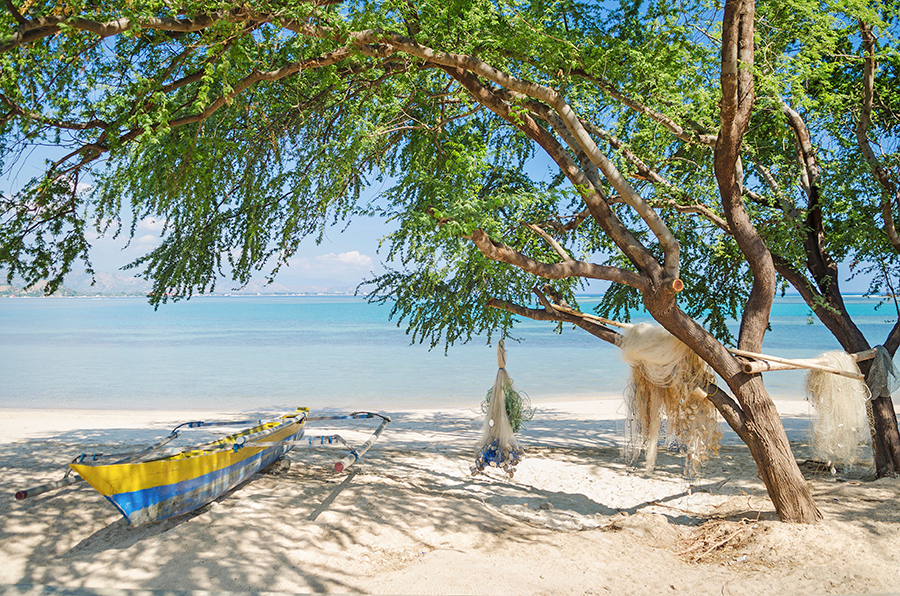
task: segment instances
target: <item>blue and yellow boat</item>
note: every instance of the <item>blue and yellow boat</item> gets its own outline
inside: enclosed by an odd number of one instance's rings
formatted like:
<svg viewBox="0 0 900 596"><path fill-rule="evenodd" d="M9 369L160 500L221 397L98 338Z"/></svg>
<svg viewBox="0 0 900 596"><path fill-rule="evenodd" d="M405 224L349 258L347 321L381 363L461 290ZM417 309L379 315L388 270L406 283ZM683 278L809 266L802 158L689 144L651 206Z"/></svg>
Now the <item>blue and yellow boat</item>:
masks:
<svg viewBox="0 0 900 596"><path fill-rule="evenodd" d="M79 481L84 480L110 501L134 527L190 512L210 502L246 481L281 457L295 445L308 442L339 442L350 447L339 435L303 439L307 422L311 420L332 420L352 418L379 418L383 421L369 440L358 449L350 449L350 453L335 464L336 472L343 471L368 450L390 421L387 416L367 412L310 418L307 407L295 411L268 422L261 421L249 428L199 447L160 457L162 447L178 437L184 428L244 424L248 422L190 422L177 426L166 438L147 448L133 453L113 455L96 454L79 456L69 466L78 476L67 475L63 480L17 492L15 497L20 500ZM117 459L111 463L100 463L111 458Z"/></svg>

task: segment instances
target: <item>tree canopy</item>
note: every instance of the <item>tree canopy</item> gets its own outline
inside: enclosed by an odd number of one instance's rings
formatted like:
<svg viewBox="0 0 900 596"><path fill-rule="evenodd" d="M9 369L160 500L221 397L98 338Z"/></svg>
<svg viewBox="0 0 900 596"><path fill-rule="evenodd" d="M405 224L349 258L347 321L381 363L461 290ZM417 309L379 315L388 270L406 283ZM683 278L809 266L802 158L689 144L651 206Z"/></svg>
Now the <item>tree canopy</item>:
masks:
<svg viewBox="0 0 900 596"><path fill-rule="evenodd" d="M344 218L378 212L397 226L384 242L392 269L368 283L372 296L387 298L416 339L434 344L468 340L475 333L506 333L520 316L576 325L608 341L617 342L616 331L579 312L575 294L583 278L611 282L598 314L624 320L639 305L711 365L732 391L707 390L727 422L748 442L782 518L809 522L817 516L810 497L779 495L777 485L798 487L796 464L772 463L787 443L758 375L746 375L725 345L759 352L778 285L791 284L849 352L871 347L842 304L837 262L874 272L872 293L896 293L900 239L895 224L900 208L898 177L898 4L893 0L778 0L757 6L750 0L633 3L530 0L389 1L281 0L254 2L148 0L84 1L5 0L0 49L0 165L5 171L37 147L61 148L42 174L16 193L3 193L0 220L0 263L30 283L48 279L51 292L81 260L90 269L89 230L128 235L131 222L150 215L165 222L163 243L132 266L154 283L152 303L211 290L221 273L245 284L257 271L286 264L301 240ZM900 440L888 395L880 448L887 471L900 471ZM376 201L361 202L360 193L377 180L389 187ZM893 353L900 344L900 325L881 341ZM742 321L737 338L727 328L730 319Z"/></svg>

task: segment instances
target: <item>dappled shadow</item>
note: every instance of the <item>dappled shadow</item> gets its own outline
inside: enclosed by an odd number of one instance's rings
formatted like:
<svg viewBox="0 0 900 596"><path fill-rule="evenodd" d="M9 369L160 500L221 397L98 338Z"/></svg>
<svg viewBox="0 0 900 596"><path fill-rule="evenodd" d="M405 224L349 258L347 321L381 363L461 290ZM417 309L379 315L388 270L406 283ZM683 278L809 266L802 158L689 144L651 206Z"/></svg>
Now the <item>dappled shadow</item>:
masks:
<svg viewBox="0 0 900 596"><path fill-rule="evenodd" d="M434 549L449 548L486 553L503 544L553 542L553 532L611 528L611 518L650 512L680 526L692 526L709 519L776 519L746 446L725 442L697 479L685 477L682 457L662 449L651 476L621 459L622 421L579 420L554 411L539 413L521 435L527 456L511 480L497 471L471 476L481 421L478 413L419 412L395 416L395 422L362 460L343 474L333 472L336 451L327 447L299 448L290 452L291 468L260 475L215 502L187 515L132 529L106 501L84 483L19 503L0 499L0 542L7 546L9 563L0 573L0 582L79 586L119 585L126 588L244 591L356 592L364 576L406 566ZM82 451L118 450L122 429L85 431L37 440L0 445L0 471L11 490L59 478L66 462ZM868 531L881 532L884 524L900 523L897 483L865 482L805 471L827 518L846 519L864 514ZM153 441L168 430L135 433L144 444ZM800 460L810 459L808 444L792 442ZM800 417L788 433L795 439L808 422Z"/></svg>

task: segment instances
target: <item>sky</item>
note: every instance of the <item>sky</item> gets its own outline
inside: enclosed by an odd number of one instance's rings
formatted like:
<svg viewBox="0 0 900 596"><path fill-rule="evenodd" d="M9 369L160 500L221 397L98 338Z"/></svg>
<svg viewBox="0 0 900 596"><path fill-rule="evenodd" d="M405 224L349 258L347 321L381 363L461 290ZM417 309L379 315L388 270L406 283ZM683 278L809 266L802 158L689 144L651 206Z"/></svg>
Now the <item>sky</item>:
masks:
<svg viewBox="0 0 900 596"><path fill-rule="evenodd" d="M384 271L377 253L379 240L393 229L381 218L359 217L329 228L319 244L312 238L304 240L296 254L289 262L289 267L283 268L276 281L287 286L314 285L331 285L354 286L366 278ZM123 223L123 233L117 238L113 238L113 231L102 236L92 233L87 238L92 245L91 260L95 271L115 273L123 266L144 255L159 245L164 222L160 219L146 218L136 223L134 237L128 242L128 222ZM43 171L44 160L53 158L58 151L48 148L33 152L0 177L0 190L5 195L11 194ZM119 273L132 275L131 270ZM127 217L127 207L122 213Z"/></svg>
<svg viewBox="0 0 900 596"><path fill-rule="evenodd" d="M382 254L378 253L379 241L394 229L393 225L378 217L357 217L327 229L321 243L317 244L313 238L305 239L288 265L279 272L275 282L290 288L313 285L347 289L354 287L364 280L384 272L385 248ZM145 218L137 223L133 240L128 242L127 223L123 235L114 239L111 233L99 238L96 234L88 238L92 245L91 260L95 271L133 275L131 271L119 271L121 267L159 246L163 222L157 219ZM0 189L5 195L13 192L42 171L43 161L53 153L49 149L43 154L35 152L0 178ZM843 263L840 267L843 294L863 294L868 286L868 278L859 278L849 281L849 267ZM601 293L605 286L605 282L592 282L584 293ZM371 197L383 188L379 187L368 191Z"/></svg>
<svg viewBox="0 0 900 596"><path fill-rule="evenodd" d="M292 286L328 283L329 284L355 285L371 274L383 271L377 254L378 240L391 230L383 220L365 217L352 220L349 224L329 228L320 244L309 238L303 241L295 256L289 262L289 267L282 270L276 281L287 286ZM96 271L114 272L122 266L147 253L159 245L163 221L151 218L147 218L137 223L134 239L128 244L127 238L91 237L92 249L92 263Z"/></svg>

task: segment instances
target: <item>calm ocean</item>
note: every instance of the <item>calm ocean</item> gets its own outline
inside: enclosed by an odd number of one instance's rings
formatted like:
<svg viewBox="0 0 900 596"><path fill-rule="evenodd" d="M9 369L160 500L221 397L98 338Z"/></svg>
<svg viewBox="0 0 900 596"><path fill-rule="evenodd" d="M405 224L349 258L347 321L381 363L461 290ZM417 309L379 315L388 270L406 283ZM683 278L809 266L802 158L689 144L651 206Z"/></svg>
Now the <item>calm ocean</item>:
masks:
<svg viewBox="0 0 900 596"><path fill-rule="evenodd" d="M495 350L481 339L445 350L410 344L406 331L388 320L389 309L351 297L201 297L160 307L156 312L142 298L0 298L0 407L132 409L203 409L230 411L299 406L390 410L477 405L491 386L496 372ZM518 342L507 340L507 369L518 387L535 402L622 396L628 371L615 348L575 328L557 335L550 324L523 320L517 328ZM799 298L778 299L765 347L766 353L787 357L812 357L839 346L819 322L810 323L809 311ZM872 345L882 342L896 319L891 304L875 310L875 299L847 298L852 312ZM773 397L803 399L803 373L773 372L765 378ZM582 307L587 309L595 302L582 298Z"/></svg>

